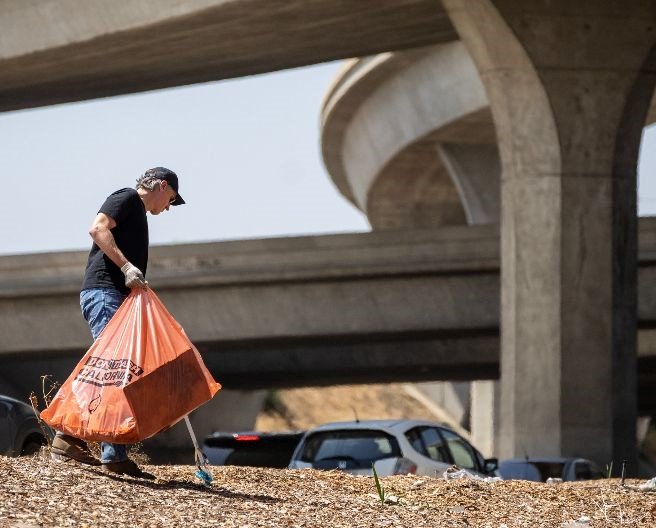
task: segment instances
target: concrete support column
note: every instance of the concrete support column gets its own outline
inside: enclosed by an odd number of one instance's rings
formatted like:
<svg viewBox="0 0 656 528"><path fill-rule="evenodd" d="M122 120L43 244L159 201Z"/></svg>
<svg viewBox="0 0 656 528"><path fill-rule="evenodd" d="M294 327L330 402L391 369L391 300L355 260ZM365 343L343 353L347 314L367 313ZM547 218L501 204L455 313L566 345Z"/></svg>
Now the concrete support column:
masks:
<svg viewBox="0 0 656 528"><path fill-rule="evenodd" d="M427 382L414 384L413 388L444 412L449 418L445 420L450 424L457 424L457 426L466 429L470 429L470 408L471 404L470 387L470 382Z"/></svg>
<svg viewBox="0 0 656 528"><path fill-rule="evenodd" d="M446 10L477 65L488 94L495 123L502 165L501 204L502 293L501 298L501 415L499 456L504 457L523 455L585 455L603 464L626 457L635 463L636 383L636 165L641 132L654 86L655 3L635 0L620 3L601 0L583 2L527 0L442 0Z"/></svg>
<svg viewBox="0 0 656 528"><path fill-rule="evenodd" d="M464 208L468 224L486 224L499 222L500 199L500 176L501 170L498 149L496 144L447 144L443 143L438 145L438 152L442 162L447 169L457 189Z"/></svg>
<svg viewBox="0 0 656 528"><path fill-rule="evenodd" d="M457 189L466 214L468 225L498 223L500 211L500 179L501 169L497 144L464 144L442 143L437 146L439 155ZM499 421L499 381L474 381L469 384L468 415L472 442L488 457L494 456L498 450L496 438Z"/></svg>
<svg viewBox="0 0 656 528"><path fill-rule="evenodd" d="M497 441L496 436L499 430L498 424L499 418L499 396L500 386L498 381L476 381L471 383L471 438L472 442L482 453L486 457L492 457L497 455Z"/></svg>

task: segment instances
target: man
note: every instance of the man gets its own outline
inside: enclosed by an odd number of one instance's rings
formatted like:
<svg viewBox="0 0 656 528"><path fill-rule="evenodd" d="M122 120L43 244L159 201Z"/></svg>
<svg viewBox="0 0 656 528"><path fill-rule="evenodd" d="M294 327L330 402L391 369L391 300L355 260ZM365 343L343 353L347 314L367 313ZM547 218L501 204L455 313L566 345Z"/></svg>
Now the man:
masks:
<svg viewBox="0 0 656 528"><path fill-rule="evenodd" d="M95 340L133 288L146 288L145 276L147 267L149 238L146 212L157 215L185 202L178 192L178 178L174 172L161 166L147 170L137 181L136 189L126 188L114 192L105 200L92 224L89 233L93 240L80 296L80 307ZM153 479L152 475L142 471L127 455L127 445L102 442L101 447L101 457L100 462L92 455L84 441L58 431L52 445L53 458L73 459L86 464L101 465L103 470L115 474L126 474L135 477Z"/></svg>

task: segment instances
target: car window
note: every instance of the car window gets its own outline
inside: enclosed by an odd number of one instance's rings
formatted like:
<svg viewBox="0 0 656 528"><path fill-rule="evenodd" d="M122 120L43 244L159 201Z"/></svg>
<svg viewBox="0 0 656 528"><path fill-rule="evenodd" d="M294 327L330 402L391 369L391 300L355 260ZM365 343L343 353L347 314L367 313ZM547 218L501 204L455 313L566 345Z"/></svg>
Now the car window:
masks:
<svg viewBox="0 0 656 528"><path fill-rule="evenodd" d="M458 467L479 471L477 460L472 447L463 439L454 433L445 429L442 429L442 433L446 441L454 462Z"/></svg>
<svg viewBox="0 0 656 528"><path fill-rule="evenodd" d="M590 463L580 461L582 462L576 462L575 467L575 480L585 480L598 479L603 478L603 474L599 468L595 465Z"/></svg>
<svg viewBox="0 0 656 528"><path fill-rule="evenodd" d="M564 463L560 462L552 462L528 460L515 460L505 461L500 464L499 470L504 479L516 479L529 480L539 482L546 482L548 478L563 478Z"/></svg>
<svg viewBox="0 0 656 528"><path fill-rule="evenodd" d="M421 437L421 427L416 427L406 431L405 436L407 440L413 449L422 455L428 457L428 452L427 452Z"/></svg>
<svg viewBox="0 0 656 528"><path fill-rule="evenodd" d="M421 432L421 438L426 448L429 457L433 460L443 462L449 462L448 452L443 438L440 434L437 428L431 427L426 427Z"/></svg>
<svg viewBox="0 0 656 528"><path fill-rule="evenodd" d="M565 462L532 462L537 467L541 474L541 481L546 482L550 478L564 478Z"/></svg>
<svg viewBox="0 0 656 528"><path fill-rule="evenodd" d="M365 467L370 468L373 462L381 459L401 456L400 449L398 443L394 437L382 431L370 430L339 430L319 432L309 435L305 441L300 460L312 463L317 467L318 463L325 462L329 465L341 460L350 462L348 467ZM323 469L326 464L319 464Z"/></svg>
<svg viewBox="0 0 656 528"><path fill-rule="evenodd" d="M213 465L229 465L282 468L287 467L293 454L303 435L302 432L261 433L255 432L233 433L217 432L205 439L203 450Z"/></svg>
<svg viewBox="0 0 656 528"><path fill-rule="evenodd" d="M433 427L421 426L409 430L404 434L415 451L435 461L450 463L448 451L445 443L437 428Z"/></svg>
<svg viewBox="0 0 656 528"><path fill-rule="evenodd" d="M504 479L514 479L527 480L537 482L543 481L542 475L537 466L527 461L519 461L511 460L509 461L504 461L500 464L499 471Z"/></svg>

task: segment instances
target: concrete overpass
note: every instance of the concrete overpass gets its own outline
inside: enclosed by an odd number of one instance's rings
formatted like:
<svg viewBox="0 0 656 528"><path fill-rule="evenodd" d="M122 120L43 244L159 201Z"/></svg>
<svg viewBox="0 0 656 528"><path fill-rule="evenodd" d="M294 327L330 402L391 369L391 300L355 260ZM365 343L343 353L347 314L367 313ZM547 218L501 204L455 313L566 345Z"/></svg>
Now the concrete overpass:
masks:
<svg viewBox="0 0 656 528"><path fill-rule="evenodd" d="M500 223L500 186L501 164L493 119L486 90L469 52L461 41L453 41L405 51L392 52L346 61L325 95L321 112L321 142L324 161L333 181L343 196L366 214L374 230L427 228L454 225ZM644 126L656 123L656 96L652 98ZM437 90L438 101L432 99Z"/></svg>
<svg viewBox="0 0 656 528"><path fill-rule="evenodd" d="M437 45L349 60L337 75L324 98L321 115L323 157L330 175L343 196L366 214L374 230L432 228L459 225L499 224L501 208L501 163L490 103L483 81L464 42L455 40ZM499 389L488 384L447 383L435 385L431 392L449 395L442 404L470 428L477 445L486 447L488 453L496 452L495 432L486 430L491 424L486 415L494 414L499 422L498 407ZM656 98L652 98L645 126L656 121ZM485 416L480 423L470 417Z"/></svg>
<svg viewBox="0 0 656 528"><path fill-rule="evenodd" d="M597 461L635 457L637 285L636 166L640 137L656 82L656 2L592 0L584 3L504 0L345 1L319 0L308 2L217 0L118 2L49 1L0 4L0 109L9 110L238 76L340 58L461 40L470 54L489 101L500 159L501 327L501 456L513 456L526 449L547 454L573 454L584 446ZM432 205L448 207L446 218L455 218L459 210L451 195L435 196ZM432 187L426 173L415 188ZM460 162L474 159L460 152L453 158ZM441 83L435 86L434 106L438 106ZM592 369L591 376L580 378L582 367Z"/></svg>
<svg viewBox="0 0 656 528"><path fill-rule="evenodd" d="M434 0L308 0L302 1L270 0L163 0L116 0L109 3L99 0L41 0L0 4L0 110L13 110L244 76L340 59L420 46L455 39L455 31L439 2Z"/></svg>
<svg viewBox="0 0 656 528"><path fill-rule="evenodd" d="M497 379L499 374L499 268L498 229L495 225L410 231L274 239L153 247L149 280L197 346L215 377L231 390L395 381ZM92 340L80 314L77 297L86 251L0 257L0 356L3 367L0 376L0 392L23 397L40 389L40 374L51 374L63 381ZM640 285L640 340L641 412L656 412L656 397L650 389L656 379L656 219L641 220ZM581 364L579 376L587 377L587 365Z"/></svg>
<svg viewBox="0 0 656 528"><path fill-rule="evenodd" d="M151 284L205 356L206 362L226 388L257 388L409 379L494 378L498 371L498 236L494 225L475 230L466 229L288 238L160 247L153 248L148 272ZM3 363L0 392L20 383L23 394L37 387L38 375L45 372L69 372L73 362L90 344L89 330L79 314L78 293L86 252L0 257L0 353ZM30 384L24 382L27 371L32 371Z"/></svg>

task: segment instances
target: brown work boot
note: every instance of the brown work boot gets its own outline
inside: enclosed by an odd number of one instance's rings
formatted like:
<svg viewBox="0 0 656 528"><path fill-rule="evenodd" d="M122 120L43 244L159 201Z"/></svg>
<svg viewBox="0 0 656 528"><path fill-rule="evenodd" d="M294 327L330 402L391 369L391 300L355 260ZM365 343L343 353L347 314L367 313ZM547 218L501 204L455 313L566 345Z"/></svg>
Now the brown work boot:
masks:
<svg viewBox="0 0 656 528"><path fill-rule="evenodd" d="M140 469L138 465L132 460L128 459L120 462L102 463L102 468L105 472L114 474L130 476L143 479L154 480L155 476Z"/></svg>
<svg viewBox="0 0 656 528"><path fill-rule="evenodd" d="M100 461L92 455L85 441L68 435L56 435L53 440L51 448L51 457L55 460L61 461L74 460L84 464L96 466L100 465Z"/></svg>

